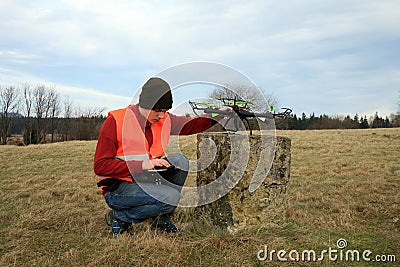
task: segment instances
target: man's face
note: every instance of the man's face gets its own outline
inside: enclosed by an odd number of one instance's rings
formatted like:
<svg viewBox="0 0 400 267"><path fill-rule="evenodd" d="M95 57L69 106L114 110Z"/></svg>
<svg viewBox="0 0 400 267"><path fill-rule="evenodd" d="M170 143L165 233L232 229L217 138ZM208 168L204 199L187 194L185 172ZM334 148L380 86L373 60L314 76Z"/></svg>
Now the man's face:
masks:
<svg viewBox="0 0 400 267"><path fill-rule="evenodd" d="M159 120L164 118L165 114L168 110L169 109L155 109L153 110L143 109L144 112L143 113L145 114L141 114L152 124L158 122Z"/></svg>

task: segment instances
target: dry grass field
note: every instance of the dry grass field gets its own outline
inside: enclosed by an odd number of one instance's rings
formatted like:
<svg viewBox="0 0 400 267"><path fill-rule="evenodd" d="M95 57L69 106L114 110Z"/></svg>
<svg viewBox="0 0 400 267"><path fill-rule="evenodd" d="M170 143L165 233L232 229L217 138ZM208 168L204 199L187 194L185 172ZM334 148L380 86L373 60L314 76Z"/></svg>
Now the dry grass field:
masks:
<svg viewBox="0 0 400 267"><path fill-rule="evenodd" d="M169 235L153 231L146 222L136 226L136 235L111 238L104 222L104 214L107 208L96 185L96 178L93 172L93 157L96 141L81 142L77 141L24 147L10 146L0 146L1 161L0 166L0 266L7 266L400 266L400 129L369 129L365 130L281 131L276 134L290 137L292 141L292 154L291 177L288 192L288 205L286 222L280 225L274 225L261 229L251 229L231 235L202 221L195 221L192 209L178 208L174 221L187 230L183 234ZM329 248L337 249L336 241L341 238L347 241L347 249L362 251L371 250L371 260L377 255L396 255L396 262L378 262L331 260L327 256L321 261L281 262L277 259L268 262L257 259L257 252L267 246L271 250L313 250L320 252ZM182 151L194 155L196 138L192 136L181 140Z"/></svg>

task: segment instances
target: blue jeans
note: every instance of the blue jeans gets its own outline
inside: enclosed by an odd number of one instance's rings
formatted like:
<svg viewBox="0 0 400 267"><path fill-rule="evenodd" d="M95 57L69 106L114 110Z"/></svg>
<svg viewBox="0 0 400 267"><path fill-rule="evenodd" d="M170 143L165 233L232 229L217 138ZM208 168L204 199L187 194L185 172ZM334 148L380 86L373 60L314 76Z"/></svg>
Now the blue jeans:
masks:
<svg viewBox="0 0 400 267"><path fill-rule="evenodd" d="M115 216L120 220L129 223L139 223L149 218L155 218L159 216L159 223L168 222L179 202L181 193L180 186L184 185L188 173L189 165L189 160L183 154L177 153L167 157L168 161L177 167L177 169L167 171L162 176L167 180L176 186L171 186L166 184L144 183L140 183L122 182L116 191L108 192L105 196L105 200L109 207L115 211Z"/></svg>

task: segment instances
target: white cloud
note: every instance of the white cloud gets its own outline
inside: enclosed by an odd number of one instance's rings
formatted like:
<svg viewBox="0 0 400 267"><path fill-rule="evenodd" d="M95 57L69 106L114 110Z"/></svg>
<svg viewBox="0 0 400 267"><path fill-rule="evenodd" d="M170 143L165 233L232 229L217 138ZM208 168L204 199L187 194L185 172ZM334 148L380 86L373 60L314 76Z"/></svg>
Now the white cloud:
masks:
<svg viewBox="0 0 400 267"><path fill-rule="evenodd" d="M69 86L57 85L56 88L61 94L70 96L73 101L77 106L82 107L93 107L104 108L106 112L112 110L127 106L131 102L132 98L130 97L120 96L109 93L103 93L93 89L81 88L73 87Z"/></svg>
<svg viewBox="0 0 400 267"><path fill-rule="evenodd" d="M342 110L365 110L374 103L353 104L349 101L344 101L340 104L330 96L337 90L348 95L362 93L378 96L377 92L388 95L390 91L398 90L399 53L397 48L400 35L398 28L400 3L396 1L322 1L310 0L285 2L269 1L252 1L245 3L241 1L136 1L120 0L98 1L92 0L70 1L36 1L2 0L0 4L0 29L2 36L0 43L0 69L7 70L7 75L1 75L2 79L23 79L23 75L41 77L43 82L50 81L71 88L87 88L119 95L139 86L150 76L172 65L192 61L205 60L231 65L250 77L255 83L277 95L282 105L298 106L301 112L306 108L336 113ZM118 82L113 87L109 80L114 77ZM318 98L322 104L309 102ZM390 99L386 99L383 105L389 106ZM377 103L375 108L380 108L383 104ZM85 76L81 72L91 72Z"/></svg>

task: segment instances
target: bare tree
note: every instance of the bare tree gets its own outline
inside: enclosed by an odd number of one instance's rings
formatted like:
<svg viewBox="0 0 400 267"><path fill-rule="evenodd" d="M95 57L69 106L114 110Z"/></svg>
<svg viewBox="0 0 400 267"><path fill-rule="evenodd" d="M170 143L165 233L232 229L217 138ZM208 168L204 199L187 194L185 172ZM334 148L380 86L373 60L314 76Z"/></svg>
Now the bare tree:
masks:
<svg viewBox="0 0 400 267"><path fill-rule="evenodd" d="M32 108L34 99L33 98L33 93L29 84L25 82L23 91L24 97L24 103L23 108L26 117L31 117L32 113Z"/></svg>
<svg viewBox="0 0 400 267"><path fill-rule="evenodd" d="M1 144L7 144L7 141L10 128L12 119L16 114L12 113L17 113L17 109L19 102L19 89L13 86L9 86L7 87L0 87L0 104L1 112L0 116L1 120L1 127L0 132L1 130L0 138Z"/></svg>
<svg viewBox="0 0 400 267"><path fill-rule="evenodd" d="M36 119L36 126L38 137L38 143L45 143L46 141L47 124L46 124L45 120L48 116L49 112L48 90L46 86L44 85L37 85L34 91L34 99L33 106L35 111Z"/></svg>
<svg viewBox="0 0 400 267"><path fill-rule="evenodd" d="M64 99L63 103L64 113L64 120L63 131L64 137L63 139L68 142L69 136L70 120L72 116L72 107L73 103L71 98L68 96L67 95Z"/></svg>
<svg viewBox="0 0 400 267"><path fill-rule="evenodd" d="M252 103L251 109L256 112L260 112L262 113L267 111L271 108L269 107L277 105L278 101L272 94L267 94L262 90L255 86L251 87L246 85L235 84L237 85L229 85L229 84L222 87L216 87L208 96L213 99L227 98L244 100Z"/></svg>
<svg viewBox="0 0 400 267"><path fill-rule="evenodd" d="M24 83L23 94L24 99L23 104L23 108L25 115L27 121L26 122L25 128L23 133L24 139L24 144L27 145L34 143L37 143L36 136L34 133L31 117L32 115L32 111L34 100L33 90L32 89L28 83Z"/></svg>
<svg viewBox="0 0 400 267"><path fill-rule="evenodd" d="M48 100L48 106L49 112L48 116L50 120L50 126L51 142L54 142L55 124L56 121L60 113L60 97L58 93L56 91L54 87L52 87L48 89L48 96L47 94Z"/></svg>

